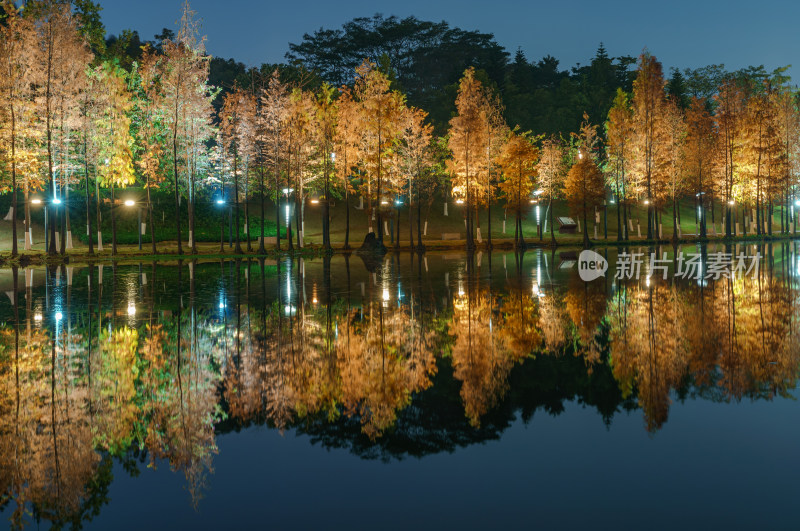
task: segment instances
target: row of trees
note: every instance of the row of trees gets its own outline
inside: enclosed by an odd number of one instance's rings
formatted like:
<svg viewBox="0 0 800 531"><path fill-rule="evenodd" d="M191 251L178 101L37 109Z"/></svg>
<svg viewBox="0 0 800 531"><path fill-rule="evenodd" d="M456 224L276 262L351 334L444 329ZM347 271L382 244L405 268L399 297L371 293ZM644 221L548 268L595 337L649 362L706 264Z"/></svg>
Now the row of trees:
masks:
<svg viewBox="0 0 800 531"><path fill-rule="evenodd" d="M218 202L230 204L236 215L236 252L242 252L239 227L243 221L247 250L252 250L252 226L260 224L259 250L263 253L268 200L274 205L278 249L285 236L290 249L302 245L306 202L322 204L323 247L331 249L330 210L333 200L343 199L346 213L345 247L350 247L350 205L355 193L366 216L365 232L375 232L381 248L391 215L400 241L400 207L407 208L410 246L422 244L422 212L440 194L464 205L467 247L472 250L482 239L480 220L485 209L490 248L492 207L501 204L515 213L515 243L524 246L522 220L530 203L546 201L552 240L554 199L567 199L574 214L583 220L584 241L588 244L588 220L598 207L611 200L617 205L618 239L627 239L632 205L639 202L647 207L647 238L656 238L662 213L671 206L674 237L678 234L679 202L688 198L697 203L700 235L706 236L706 211L715 219L714 205L724 204L725 234L731 236L740 210L746 230L771 234L774 208L781 207L781 229L788 232L793 216L798 135L797 99L781 69L768 76L761 68L727 74L719 68L685 79L676 71L668 83L656 58L643 52L628 93L622 89L626 75L601 51L595 71L608 67L606 88L618 86L603 128L594 125L586 112L578 129L547 136L509 126L500 91L485 70L467 67L454 93L455 108L443 134L438 137L426 111L408 104L394 64L381 54L378 63L364 59L340 88L318 81L321 76L343 75L335 65L317 64L310 47L293 46L293 54L304 53L314 71L305 77L304 65L258 72L230 87L216 88L210 84L210 61L194 13L186 3L177 35L165 30L160 43L147 43L136 57L120 51L119 41L105 40L98 6L89 1L36 0L19 9L6 0L0 35L0 57L4 74L0 81L0 157L3 189L12 196L12 253L17 254L18 193L24 196L26 250L31 247L31 197L37 190L46 190L49 219L49 254L64 253L73 243L68 203L84 202L91 253L96 222L98 247L102 248L102 215L111 216L112 250L115 254L118 190L138 182L147 194L138 206L147 212L153 253L157 252L151 189L160 187L174 193L175 227L179 253L183 253L183 210L185 201L189 251L196 252L196 212L201 190L213 190ZM607 106L598 100L585 107L604 113ZM287 226L293 209L295 228Z"/></svg>
<svg viewBox="0 0 800 531"><path fill-rule="evenodd" d="M193 247L193 207L201 165L207 163L207 141L212 135L212 89L207 85L208 63L192 12L186 7L178 36L159 47L145 49L142 61L126 72L115 59L93 54L90 45L99 8L91 2L68 3L44 0L26 3L23 11L7 0L3 5L5 15L0 32L0 52L4 73L2 80L1 136L4 190L12 192L12 253L17 254L17 227L18 193L23 192L25 208L25 249L31 248L31 194L46 189L45 207L50 217L48 254L62 253L73 245L70 218L70 194L83 187L88 235L93 235L93 218L97 223L97 246L102 249L101 223L103 214L100 187L108 189L112 230L112 252L116 252L116 191L138 181L148 190L146 205L153 231L153 213L149 190L172 177L178 213L183 192L189 200L189 244ZM180 215L177 219L178 243L181 250ZM92 236L89 238L89 253L93 252Z"/></svg>

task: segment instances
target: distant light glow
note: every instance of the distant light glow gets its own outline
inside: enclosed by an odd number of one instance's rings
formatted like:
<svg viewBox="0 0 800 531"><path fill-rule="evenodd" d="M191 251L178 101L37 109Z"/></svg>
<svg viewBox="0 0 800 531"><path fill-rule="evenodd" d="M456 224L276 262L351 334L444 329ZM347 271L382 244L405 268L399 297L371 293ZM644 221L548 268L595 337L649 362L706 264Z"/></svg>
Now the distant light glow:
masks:
<svg viewBox="0 0 800 531"><path fill-rule="evenodd" d="M42 321L43 317L41 313L36 313L34 316L34 320L38 322Z"/></svg>
<svg viewBox="0 0 800 531"><path fill-rule="evenodd" d="M464 203L463 199L458 199L454 202L457 204L462 204Z"/></svg>
<svg viewBox="0 0 800 531"><path fill-rule="evenodd" d="M224 204L224 200L222 199L217 199L215 204L222 205Z"/></svg>
<svg viewBox="0 0 800 531"><path fill-rule="evenodd" d="M128 315L130 316L134 316L136 313L136 309L135 304L131 302L132 303L129 303L127 310Z"/></svg>
<svg viewBox="0 0 800 531"><path fill-rule="evenodd" d="M55 197L52 202L57 205L62 203L62 202L59 198Z"/></svg>
<svg viewBox="0 0 800 531"><path fill-rule="evenodd" d="M644 203L645 205L649 205L650 201L649 200L645 200Z"/></svg>
<svg viewBox="0 0 800 531"><path fill-rule="evenodd" d="M388 201L384 200L382 200L381 203L381 205L387 205L388 203Z"/></svg>
<svg viewBox="0 0 800 531"><path fill-rule="evenodd" d="M735 203L735 201L731 200L727 203L730 205L734 205Z"/></svg>
<svg viewBox="0 0 800 531"><path fill-rule="evenodd" d="M293 192L295 190L292 188L283 188L282 191L283 194L287 195Z"/></svg>
<svg viewBox="0 0 800 531"><path fill-rule="evenodd" d="M31 200L32 204L36 204L37 205L42 203L41 199L36 198Z"/></svg>
<svg viewBox="0 0 800 531"><path fill-rule="evenodd" d="M383 291L382 296L384 301L388 302L390 299L390 295L388 289L383 289Z"/></svg>
<svg viewBox="0 0 800 531"><path fill-rule="evenodd" d="M314 198L310 200L310 203L314 204L318 204L319 203L319 199Z"/></svg>
<svg viewBox="0 0 800 531"><path fill-rule="evenodd" d="M135 201L130 199L124 201L124 205L128 207L131 207L135 205Z"/></svg>
<svg viewBox="0 0 800 531"><path fill-rule="evenodd" d="M56 311L55 316L56 321L59 321L63 319L63 315L61 312L57 312Z"/></svg>
<svg viewBox="0 0 800 531"><path fill-rule="evenodd" d="M400 199L396 199L395 202L396 205L402 205L402 201Z"/></svg>

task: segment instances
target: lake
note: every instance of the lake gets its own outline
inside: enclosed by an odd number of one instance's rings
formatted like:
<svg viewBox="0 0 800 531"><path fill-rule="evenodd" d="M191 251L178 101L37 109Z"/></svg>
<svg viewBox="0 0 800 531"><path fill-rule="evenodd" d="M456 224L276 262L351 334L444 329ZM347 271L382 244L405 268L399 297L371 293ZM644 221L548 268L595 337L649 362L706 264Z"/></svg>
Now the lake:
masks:
<svg viewBox="0 0 800 531"><path fill-rule="evenodd" d="M800 465L800 409L796 403L800 355L800 249L795 241L766 244L598 248L589 268L586 255L571 250L479 253L388 254L382 259L335 255L329 259L305 259L148 262L0 270L0 498L1 516L9 527L108 529L241 528L484 528L488 527L633 528L714 527L796 529ZM588 270L599 278L582 280Z"/></svg>

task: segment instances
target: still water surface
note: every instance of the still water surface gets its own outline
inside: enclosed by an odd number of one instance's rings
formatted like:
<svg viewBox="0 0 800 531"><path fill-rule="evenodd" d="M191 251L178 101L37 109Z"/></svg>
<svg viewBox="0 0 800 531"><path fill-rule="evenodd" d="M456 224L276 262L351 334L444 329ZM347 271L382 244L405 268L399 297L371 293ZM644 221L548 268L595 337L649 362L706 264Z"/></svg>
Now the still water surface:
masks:
<svg viewBox="0 0 800 531"><path fill-rule="evenodd" d="M389 255L381 262L354 256L312 260L190 262L0 271L0 287L8 294L0 308L0 515L10 527L110 529L238 528L581 527L720 527L797 528L800 462L800 409L796 403L800 353L800 262L794 242L758 246L683 247L680 251L699 255L706 271L717 252L764 256L756 273L696 279L674 278L677 260L647 279L646 257L640 278L615 279L618 249L599 249L610 264L606 276L588 283L579 279L573 255L532 250L521 256L512 253ZM673 249L633 249L647 256Z"/></svg>

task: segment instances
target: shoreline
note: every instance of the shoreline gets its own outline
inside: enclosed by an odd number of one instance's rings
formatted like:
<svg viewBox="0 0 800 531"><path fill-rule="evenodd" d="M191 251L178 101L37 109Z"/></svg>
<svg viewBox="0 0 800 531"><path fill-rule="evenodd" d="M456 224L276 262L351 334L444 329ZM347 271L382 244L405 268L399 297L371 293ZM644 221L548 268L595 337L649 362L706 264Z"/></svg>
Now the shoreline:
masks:
<svg viewBox="0 0 800 531"><path fill-rule="evenodd" d="M118 245L118 252L113 256L110 251L90 254L80 249L68 252L64 255L49 256L43 251L38 250L18 253L17 257L11 257L10 250L0 251L0 267L25 267L31 265L92 264L100 262L108 263L121 262L196 260L224 260L254 258L275 259L282 256L290 256L310 258L320 258L328 254L320 244L310 244L303 248L290 250L284 247L279 250L273 247L260 254L257 249L249 252L244 249L242 253L226 252L220 253L217 245L212 249L201 243L196 254L179 254L165 250L152 254L148 251L139 251L136 245ZM625 241L614 239L590 240L590 247L624 247L705 244L764 244L776 242L800 240L800 233L720 237L664 239L638 239ZM509 251L543 249L580 249L584 247L582 241L572 238L568 241L557 241L555 245L549 240L526 240L524 249L517 249L512 239L493 240L491 248L485 240L475 245L471 252ZM454 251L469 253L465 240L436 240L424 242L422 251L416 245L412 247L408 242L386 246L386 254L400 252L420 252ZM370 251L360 251L360 245L346 250L342 242L332 244L331 255L376 254Z"/></svg>

